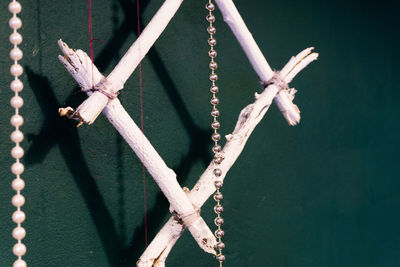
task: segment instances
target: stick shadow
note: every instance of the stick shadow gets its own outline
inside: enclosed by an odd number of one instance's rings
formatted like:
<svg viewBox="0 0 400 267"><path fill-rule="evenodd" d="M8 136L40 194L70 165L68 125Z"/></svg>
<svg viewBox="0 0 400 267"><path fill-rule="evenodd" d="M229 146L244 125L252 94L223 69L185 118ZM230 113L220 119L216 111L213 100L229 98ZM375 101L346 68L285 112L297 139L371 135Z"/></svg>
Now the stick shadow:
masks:
<svg viewBox="0 0 400 267"><path fill-rule="evenodd" d="M79 140L76 123L59 117L57 111L60 106L55 96L54 90L46 77L36 73L31 68L26 67L28 82L33 91L37 101L41 108L45 119L39 134L28 134L27 137L31 144L25 156L27 166L43 162L50 149L54 146L58 146L70 172L84 199L94 223L106 253L109 265L115 267L135 266L136 261L143 251L145 242L144 233L145 226L144 221L136 228L132 237L127 245L125 240L124 207L123 196L124 192L123 183L122 158L117 159L119 170L118 180L119 184L119 216L121 235L119 236L114 222L99 191L97 184L87 165ZM178 89L156 49L152 48L147 55L153 68L160 79L186 131L191 139L190 150L174 168L181 185L188 179L188 174L195 161L200 160L207 166L212 156L208 149L210 131L201 128L196 125L179 93ZM119 60L120 56L118 52L131 34L138 35L137 28L136 1L124 0L114 0L112 8L115 13L112 18L115 25L119 24L114 30L111 40L107 43L96 58L95 63L100 69L106 69L114 60ZM169 214L168 202L162 193L158 193L156 204L147 211L149 240L154 236L160 225ZM84 100L85 96L76 90L67 98L66 103L70 106L76 106ZM122 23L118 24L117 11L117 4L124 11L125 17ZM117 150L122 151L122 138L117 136ZM150 1L141 1L141 14ZM39 61L43 61L40 54Z"/></svg>
<svg viewBox="0 0 400 267"><path fill-rule="evenodd" d="M187 132L190 137L190 148L188 153L183 157L178 165L173 168L177 175L179 183L182 184L187 180L189 172L194 162L200 159L204 164L204 167L208 165L212 157L209 148L210 132L197 126L190 114L169 72L160 55L153 46L148 52L147 56L155 72L159 78L171 102ZM169 204L165 197L162 193L157 193L156 205L147 211L147 217L150 224L148 225L149 241L155 236L156 232L159 228L159 224L162 223L166 216L170 215L169 210ZM128 267L133 265L143 252L135 247L135 244L143 244L145 240L143 234L145 230L145 225L143 220L141 227L136 228L129 245L122 253L121 257ZM132 2L125 0L117 0L120 4L125 13L125 19L121 26L128 31L122 34L128 34L133 33L138 35L137 28L136 6ZM123 38L121 35L119 39L126 39L127 37ZM101 60L98 65L102 65ZM121 45L121 42L116 45Z"/></svg>
<svg viewBox="0 0 400 267"><path fill-rule="evenodd" d="M33 91L37 101L42 109L45 119L45 121L38 135L30 134L27 135L28 140L32 143L25 156L25 162L27 166L43 162L48 152L53 146L57 145L69 170L83 197L92 217L99 236L106 251L108 259L111 264L118 262L118 258L121 245L112 219L107 209L103 198L100 193L94 178L88 167L80 145L78 131L77 133L76 123L59 117L57 111L60 106L55 96L54 91L46 77L36 74L27 66L26 71L28 82ZM67 100L68 104L77 101L76 94L72 94Z"/></svg>

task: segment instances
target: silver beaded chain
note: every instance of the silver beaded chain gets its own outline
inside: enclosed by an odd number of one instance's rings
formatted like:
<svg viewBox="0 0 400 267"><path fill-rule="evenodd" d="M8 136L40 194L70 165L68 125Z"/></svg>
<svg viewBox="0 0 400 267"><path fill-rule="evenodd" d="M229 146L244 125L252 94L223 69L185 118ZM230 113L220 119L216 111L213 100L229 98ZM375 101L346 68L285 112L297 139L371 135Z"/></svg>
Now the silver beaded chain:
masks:
<svg viewBox="0 0 400 267"><path fill-rule="evenodd" d="M15 109L15 113L11 118L10 122L15 128L11 135L11 139L15 144L11 151L11 156L17 161L11 165L11 172L16 176L12 183L12 188L17 192L12 198L12 203L17 209L12 215L12 220L18 225L12 232L12 236L18 241L13 247L13 254L19 258L14 262L13 267L25 267L27 266L26 262L22 259L26 252L26 246L22 243L22 239L26 236L26 231L21 225L25 219L25 214L21 209L25 202L25 199L21 192L25 186L24 180L20 177L24 170L24 166L20 161L24 153L24 151L20 145L24 137L19 128L23 123L23 117L19 114L19 110L23 105L23 100L19 95L23 88L23 84L19 78L23 72L23 67L17 62L23 58L23 53L18 46L22 41L22 35L16 31L22 27L22 20L16 15L21 12L22 8L21 4L15 0L10 2L8 8L13 16L9 21L9 25L13 31L9 38L10 41L13 46L10 52L10 57L14 62L10 69L10 73L14 78L10 85L11 90L15 93L10 102L11 106Z"/></svg>
<svg viewBox="0 0 400 267"><path fill-rule="evenodd" d="M218 55L214 47L216 44L216 40L214 36L216 29L213 25L215 21L215 17L212 13L215 9L215 5L210 1L206 4L206 8L209 12L205 19L210 23L206 31L210 34L208 41L210 48L208 54L211 59L209 66L211 73L208 77L212 83L210 89L212 96L210 102L212 106L211 116L214 118L211 126L214 131L212 134L212 139L214 143L212 150L214 154L214 160L215 168L213 172L216 178L215 181L216 192L213 199L218 203L214 206L214 210L217 215L214 221L215 225L219 228L214 232L218 242L217 243L216 248L218 251L216 258L219 262L219 266L222 267L223 262L225 261L225 257L222 252L226 245L222 242L222 238L225 232L221 229L221 225L225 222L221 216L223 209L221 202L223 196L220 191L223 185L219 178L222 174L221 169L217 167L223 161L223 157L219 153L222 149L218 142L222 138L218 130L220 128L220 124L217 119L219 115L219 111L216 106L219 104L219 100L216 96L219 90L218 86L215 84L218 79L218 75L215 72L218 66L214 59Z"/></svg>

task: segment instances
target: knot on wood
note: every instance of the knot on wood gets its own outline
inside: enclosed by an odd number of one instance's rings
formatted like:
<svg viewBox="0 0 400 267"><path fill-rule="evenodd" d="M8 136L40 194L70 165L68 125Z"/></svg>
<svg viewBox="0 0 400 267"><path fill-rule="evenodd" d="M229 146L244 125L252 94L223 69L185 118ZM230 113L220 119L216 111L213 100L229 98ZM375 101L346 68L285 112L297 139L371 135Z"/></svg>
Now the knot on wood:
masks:
<svg viewBox="0 0 400 267"><path fill-rule="evenodd" d="M182 224L184 228L188 228L189 227L199 218L200 218L200 208L196 208L186 213L179 214L175 212L174 216L177 221Z"/></svg>
<svg viewBox="0 0 400 267"><path fill-rule="evenodd" d="M277 86L280 90L284 90L289 88L288 85L288 84L281 76L279 71L275 71L273 77L267 81L262 81L262 85L264 88L268 87L268 86L273 84Z"/></svg>
<svg viewBox="0 0 400 267"><path fill-rule="evenodd" d="M84 90L85 91L100 92L111 100L115 99L118 96L119 92L114 90L112 83L108 81L105 77L103 77L98 84L97 84L92 88Z"/></svg>

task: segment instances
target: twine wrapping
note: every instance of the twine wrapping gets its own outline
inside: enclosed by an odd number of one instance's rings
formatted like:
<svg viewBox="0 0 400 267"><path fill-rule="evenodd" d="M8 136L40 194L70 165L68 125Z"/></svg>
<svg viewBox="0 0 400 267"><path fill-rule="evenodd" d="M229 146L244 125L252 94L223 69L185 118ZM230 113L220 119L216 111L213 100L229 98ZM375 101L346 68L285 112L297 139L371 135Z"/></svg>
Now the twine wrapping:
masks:
<svg viewBox="0 0 400 267"><path fill-rule="evenodd" d="M262 85L264 88L268 87L268 86L273 84L277 86L280 90L284 90L289 88L288 85L288 83L280 76L280 72L279 71L275 71L273 77L267 81L262 81Z"/></svg>
<svg viewBox="0 0 400 267"><path fill-rule="evenodd" d="M175 217L177 221L181 222L184 228L188 228L190 226L199 218L200 218L200 208L196 208L191 211L186 213L180 214L175 213L174 216Z"/></svg>

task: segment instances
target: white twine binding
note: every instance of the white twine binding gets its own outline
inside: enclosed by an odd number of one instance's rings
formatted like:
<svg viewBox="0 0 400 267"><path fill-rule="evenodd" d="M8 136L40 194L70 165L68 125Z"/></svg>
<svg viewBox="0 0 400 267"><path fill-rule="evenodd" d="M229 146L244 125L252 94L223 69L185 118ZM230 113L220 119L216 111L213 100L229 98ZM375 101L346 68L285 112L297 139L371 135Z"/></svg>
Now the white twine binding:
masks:
<svg viewBox="0 0 400 267"><path fill-rule="evenodd" d="M99 92L101 93L111 100L115 99L119 94L119 92L114 90L113 87L112 83L107 80L107 78L103 77L97 85L96 84L93 88L89 88L81 89L85 92L90 91L95 92Z"/></svg>
<svg viewBox="0 0 400 267"><path fill-rule="evenodd" d="M175 219L182 224L184 228L188 228L189 227L199 218L200 218L200 208L196 207L193 210L182 214L179 214L175 212L174 215Z"/></svg>
<svg viewBox="0 0 400 267"><path fill-rule="evenodd" d="M267 81L262 81L261 83L264 88L265 88L272 84L276 85L280 90L290 89L289 88L288 83L282 78L279 71L274 71L272 78Z"/></svg>

